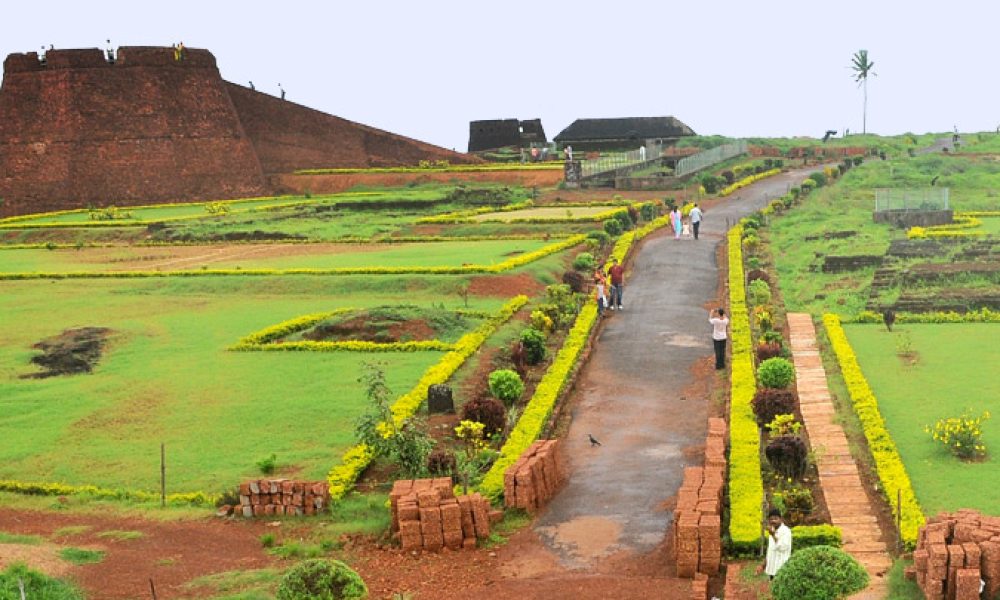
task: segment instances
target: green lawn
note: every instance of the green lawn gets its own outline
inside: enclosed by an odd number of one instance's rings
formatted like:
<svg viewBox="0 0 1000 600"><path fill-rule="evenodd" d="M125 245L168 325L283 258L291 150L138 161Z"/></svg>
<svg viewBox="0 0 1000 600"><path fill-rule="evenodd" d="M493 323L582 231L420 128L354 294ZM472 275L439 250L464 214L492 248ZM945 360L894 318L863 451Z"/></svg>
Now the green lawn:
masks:
<svg viewBox="0 0 1000 600"><path fill-rule="evenodd" d="M306 268L319 269L381 267L461 266L465 264L489 265L499 263L517 255L532 252L552 243L541 240L487 240L475 242L440 242L385 244L255 244L166 247L162 246L70 249L13 249L0 251L0 272L92 272L134 270L149 271L167 271L207 269L283 269Z"/></svg>
<svg viewBox="0 0 1000 600"><path fill-rule="evenodd" d="M608 206L585 206L563 207L539 207L513 211L486 213L472 216L471 219L478 221L508 221L520 219L586 219L613 209L623 207L610 205Z"/></svg>
<svg viewBox="0 0 1000 600"><path fill-rule="evenodd" d="M293 317L348 306L444 303L448 309L464 306L453 290L459 278L318 278L290 277L182 279L130 281L110 280L2 282L4 310L0 312L0 478L151 490L158 489L159 442L166 442L169 491L220 491L257 474L255 461L275 452L280 473L320 480L353 442L353 423L367 405L356 379L362 361L385 361L390 388L396 395L409 391L423 372L443 355L439 352L370 354L356 353L230 353L224 349L245 334ZM84 326L110 327L115 333L94 373L38 379L19 378L37 369L29 364L33 343L71 328ZM497 310L504 299L469 298L471 309Z"/></svg>
<svg viewBox="0 0 1000 600"><path fill-rule="evenodd" d="M1000 348L991 337L1000 333L1000 326L993 324L907 324L896 326L891 334L882 326L864 325L847 325L845 330L875 395L889 431L897 445L924 513L931 516L943 511L971 508L991 514L1000 514L1000 497L993 482L1000 480L1000 413L996 400L1000 397L1000 382L996 368L1000 363ZM984 425L983 437L990 454L984 462L964 464L924 432L924 425L933 425L938 419L959 416L966 408L977 414L989 409L994 417ZM909 348L917 353L916 363L908 366L896 353Z"/></svg>

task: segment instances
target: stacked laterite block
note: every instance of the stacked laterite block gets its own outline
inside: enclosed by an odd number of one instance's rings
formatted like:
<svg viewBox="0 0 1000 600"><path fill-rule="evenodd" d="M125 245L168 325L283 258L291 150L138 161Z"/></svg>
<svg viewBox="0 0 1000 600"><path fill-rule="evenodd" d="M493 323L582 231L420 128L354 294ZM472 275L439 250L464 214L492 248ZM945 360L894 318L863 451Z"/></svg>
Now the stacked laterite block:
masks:
<svg viewBox="0 0 1000 600"><path fill-rule="evenodd" d="M721 510L726 463L725 458L725 447L726 425L724 419L712 418L709 423L704 467L689 467L685 469L682 485L678 493L673 523L675 557L678 577L694 577L697 572L712 577L719 572L722 554L721 537Z"/></svg>
<svg viewBox="0 0 1000 600"><path fill-rule="evenodd" d="M980 579L985 581L984 598L994 598L1000 590L1000 517L989 517L970 510L961 510L953 514L944 513L930 520L919 532L917 547L913 554L915 564L906 571L907 577L914 578L928 600L979 600Z"/></svg>
<svg viewBox="0 0 1000 600"><path fill-rule="evenodd" d="M540 440L531 445L505 473L504 480L504 488L505 506L511 508L520 508L533 513L544 506L554 495L563 481L563 476L559 461L557 440Z"/></svg>
<svg viewBox="0 0 1000 600"><path fill-rule="evenodd" d="M478 493L458 497L454 495L451 478L432 479L400 480L395 482L390 497L393 533L398 534L403 550L421 550L438 551L445 547L455 550L475 547L477 539L489 537L491 514L489 502Z"/></svg>
<svg viewBox="0 0 1000 600"><path fill-rule="evenodd" d="M329 504L329 487L327 482L315 482L295 481L284 479L275 479L271 480L258 480L245 482L240 485L240 505L235 512L246 517L272 515L313 515L323 511Z"/></svg>

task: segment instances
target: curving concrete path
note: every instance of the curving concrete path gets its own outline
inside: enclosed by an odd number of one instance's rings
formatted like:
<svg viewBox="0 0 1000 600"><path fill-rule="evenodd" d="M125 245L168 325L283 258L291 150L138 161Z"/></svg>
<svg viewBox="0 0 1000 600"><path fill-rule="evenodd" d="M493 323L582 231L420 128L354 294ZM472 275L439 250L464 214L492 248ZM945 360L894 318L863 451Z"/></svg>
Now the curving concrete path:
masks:
<svg viewBox="0 0 1000 600"><path fill-rule="evenodd" d="M623 293L624 310L608 313L571 399L572 420L562 444L570 472L570 480L535 522L535 532L566 568L591 569L600 559L621 553L646 554L662 543L672 518L671 500L681 485L683 468L702 463L700 452L706 436L709 399L697 391L685 394L685 388L697 383L693 374L696 363L712 368L707 359L712 353L706 304L719 294L716 251L729 225L779 196L819 167L812 167L771 177L748 187L706 211L700 239L673 240L672 234L662 233L647 238L633 260ZM604 445L591 448L587 434L592 434Z"/></svg>

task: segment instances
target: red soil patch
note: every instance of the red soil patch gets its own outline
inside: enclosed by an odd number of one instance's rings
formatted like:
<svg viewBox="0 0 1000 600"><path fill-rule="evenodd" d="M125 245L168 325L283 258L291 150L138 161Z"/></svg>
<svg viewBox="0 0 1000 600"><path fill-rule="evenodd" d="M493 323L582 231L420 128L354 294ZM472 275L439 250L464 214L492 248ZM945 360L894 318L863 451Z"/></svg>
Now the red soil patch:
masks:
<svg viewBox="0 0 1000 600"><path fill-rule="evenodd" d="M523 294L531 297L541 293L545 286L539 282L529 273L518 273L520 274L479 276L471 278L469 288L469 294L477 296L496 296L508 298L519 294Z"/></svg>
<svg viewBox="0 0 1000 600"><path fill-rule="evenodd" d="M326 194L342 192L358 186L385 187L398 187L413 183L450 183L455 181L478 182L489 182L530 187L545 187L557 185L563 178L563 172L559 170L513 170L503 171L450 173L446 172L412 173L370 173L303 175L284 174L272 176L271 182L279 191L287 193L303 193L307 190L314 194Z"/></svg>

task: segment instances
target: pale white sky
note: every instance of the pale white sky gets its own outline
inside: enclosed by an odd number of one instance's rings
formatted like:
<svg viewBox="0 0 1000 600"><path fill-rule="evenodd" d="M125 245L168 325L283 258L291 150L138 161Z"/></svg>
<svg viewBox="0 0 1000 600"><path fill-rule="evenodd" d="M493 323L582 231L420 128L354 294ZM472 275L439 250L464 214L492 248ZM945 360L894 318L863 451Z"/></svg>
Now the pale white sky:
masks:
<svg viewBox="0 0 1000 600"><path fill-rule="evenodd" d="M549 139L579 117L676 116L699 133L738 136L821 136L826 129L861 131L862 95L848 69L853 52L866 48L878 74L869 81L868 130L878 133L993 130L1000 124L1000 83L994 63L1000 55L1000 5L989 0L909 1L888 0L813 2L800 0L567 2L552 0L317 1L86 1L48 0L3 4L0 37L1 54L32 51L52 43L57 48L102 47L108 37L114 45L169 45L177 41L214 52L224 79L276 94L279 81L291 100L319 110L460 151L467 149L469 120L500 118L541 118Z"/></svg>

